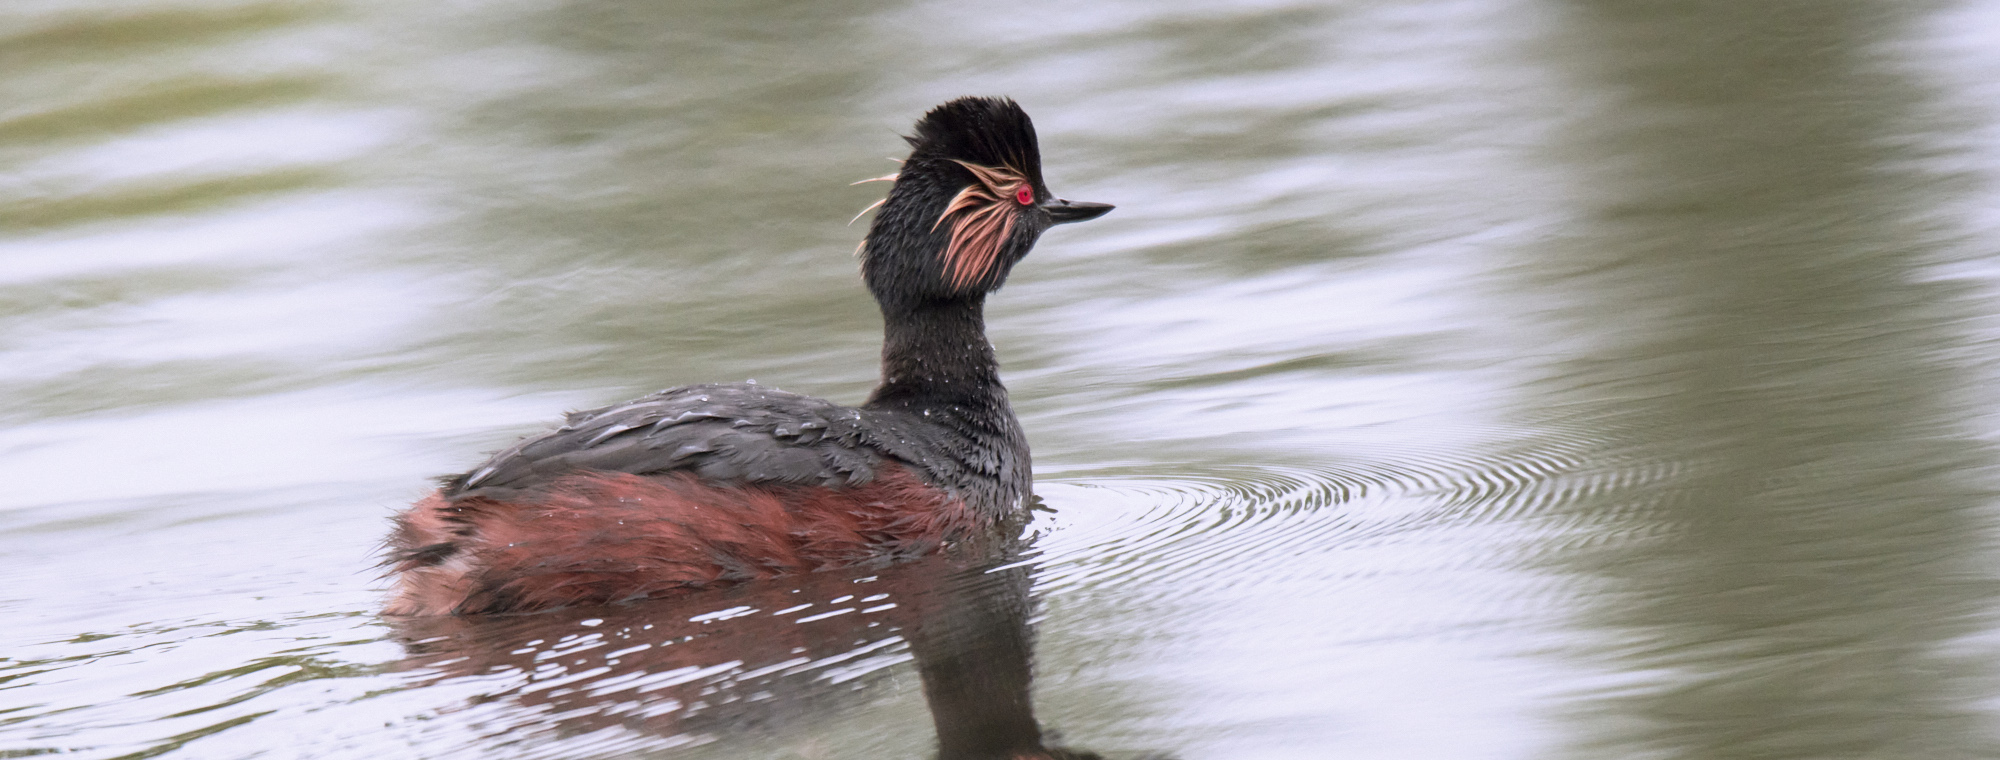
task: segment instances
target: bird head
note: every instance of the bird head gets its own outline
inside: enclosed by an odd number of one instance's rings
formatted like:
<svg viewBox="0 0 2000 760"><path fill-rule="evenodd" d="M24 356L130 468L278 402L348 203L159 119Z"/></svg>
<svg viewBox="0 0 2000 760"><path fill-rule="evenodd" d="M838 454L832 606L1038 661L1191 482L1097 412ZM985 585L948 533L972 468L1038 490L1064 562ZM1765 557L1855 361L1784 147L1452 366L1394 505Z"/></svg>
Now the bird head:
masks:
<svg viewBox="0 0 2000 760"><path fill-rule="evenodd" d="M862 244L863 272L871 290L885 306L976 298L1001 287L1015 262L1026 256L1041 234L1053 225L1096 218L1114 208L1108 204L1067 201L1052 194L1043 182L1036 133L1028 115L1012 99L964 97L934 107L915 124L915 134L905 138L913 150L896 174L878 179L894 181Z"/></svg>

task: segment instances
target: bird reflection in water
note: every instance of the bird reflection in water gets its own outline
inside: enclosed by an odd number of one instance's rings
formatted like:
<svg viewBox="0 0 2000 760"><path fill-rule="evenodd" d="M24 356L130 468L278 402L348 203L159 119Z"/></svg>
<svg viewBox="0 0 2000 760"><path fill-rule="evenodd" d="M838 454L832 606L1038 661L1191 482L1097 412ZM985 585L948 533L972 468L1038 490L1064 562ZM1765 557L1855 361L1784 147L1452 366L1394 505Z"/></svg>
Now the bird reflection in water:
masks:
<svg viewBox="0 0 2000 760"><path fill-rule="evenodd" d="M1097 754L1047 745L1031 704L1030 565L1013 561L1016 552L976 559L947 552L892 566L816 573L626 606L568 609L530 615L408 618L390 620L409 653L402 667L421 674L417 686L468 678L499 679L500 687L481 694L474 704L511 703L486 724L504 744L595 735L597 739L669 746L702 743L741 731L796 736L822 724L829 707L852 703L857 690L890 677L895 665L914 658L936 729L940 760L1098 758Z"/></svg>

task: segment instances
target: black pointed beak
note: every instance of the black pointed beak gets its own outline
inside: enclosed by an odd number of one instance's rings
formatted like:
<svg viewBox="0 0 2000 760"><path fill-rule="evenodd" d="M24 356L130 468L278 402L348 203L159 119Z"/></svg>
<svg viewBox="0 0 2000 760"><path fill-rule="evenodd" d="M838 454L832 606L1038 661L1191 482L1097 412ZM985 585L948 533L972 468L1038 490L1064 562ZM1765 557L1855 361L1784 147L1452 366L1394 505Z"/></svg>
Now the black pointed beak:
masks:
<svg viewBox="0 0 2000 760"><path fill-rule="evenodd" d="M1057 198L1040 205L1047 212L1055 224L1085 221L1098 218L1116 207L1110 204L1087 202L1075 202Z"/></svg>

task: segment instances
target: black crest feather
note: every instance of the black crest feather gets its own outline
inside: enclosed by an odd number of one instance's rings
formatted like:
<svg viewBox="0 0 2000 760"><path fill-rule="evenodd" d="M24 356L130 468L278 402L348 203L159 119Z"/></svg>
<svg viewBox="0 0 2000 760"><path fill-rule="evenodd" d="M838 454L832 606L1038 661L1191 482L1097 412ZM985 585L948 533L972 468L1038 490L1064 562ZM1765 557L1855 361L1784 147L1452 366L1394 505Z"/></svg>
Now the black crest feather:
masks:
<svg viewBox="0 0 2000 760"><path fill-rule="evenodd" d="M905 137L914 150L911 158L956 160L990 167L1006 167L1028 178L1038 187L1043 186L1038 142L1032 121L1022 108L1010 98L962 97L937 106L924 115L915 125L916 135Z"/></svg>

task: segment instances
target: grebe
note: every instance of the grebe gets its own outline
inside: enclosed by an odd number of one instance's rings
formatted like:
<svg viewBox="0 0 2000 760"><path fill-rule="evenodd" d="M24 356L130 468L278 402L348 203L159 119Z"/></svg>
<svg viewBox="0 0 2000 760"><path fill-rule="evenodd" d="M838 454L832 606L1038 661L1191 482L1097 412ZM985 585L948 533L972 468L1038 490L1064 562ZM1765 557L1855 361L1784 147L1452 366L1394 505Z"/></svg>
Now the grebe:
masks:
<svg viewBox="0 0 2000 760"><path fill-rule="evenodd" d="M935 107L916 122L911 153L897 174L861 246L863 279L884 313L881 383L855 408L752 384L711 384L677 387L622 404L570 414L559 429L523 440L468 473L457 475L397 517L386 560L397 580L386 614L405 615L506 613L628 601L791 573L917 556L991 533L1022 517L1030 487L1030 455L983 328L983 303L1050 226L1100 217L1113 206L1057 199L1043 183L1037 139L1029 116L1010 99L966 97Z"/></svg>

